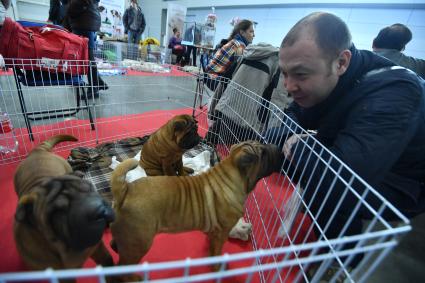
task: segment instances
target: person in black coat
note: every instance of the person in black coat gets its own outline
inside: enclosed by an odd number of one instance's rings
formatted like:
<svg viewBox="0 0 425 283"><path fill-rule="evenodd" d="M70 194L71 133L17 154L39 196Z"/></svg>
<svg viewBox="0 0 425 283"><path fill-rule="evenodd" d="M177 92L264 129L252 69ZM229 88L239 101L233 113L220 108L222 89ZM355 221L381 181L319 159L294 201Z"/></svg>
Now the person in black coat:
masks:
<svg viewBox="0 0 425 283"><path fill-rule="evenodd" d="M138 4L137 0L131 0L130 5L125 11L123 16L123 20L124 30L125 34L128 34L128 43L133 44L138 44L145 29L146 25L144 14L142 12L141 8Z"/></svg>
<svg viewBox="0 0 425 283"><path fill-rule="evenodd" d="M63 25L63 20L65 16L68 5L68 0L50 0L50 4L48 22L51 22L56 25Z"/></svg>
<svg viewBox="0 0 425 283"><path fill-rule="evenodd" d="M303 198L321 228L326 228L324 234L330 239L352 235L359 235L362 231L362 220L372 218L373 214L364 205L356 206L359 202L350 191L345 195L347 186L336 179L333 170L343 177L352 174L345 169L339 171L339 162L335 161L335 156L375 189L387 200L408 217L413 217L425 211L425 100L424 81L412 71L397 66L392 62L369 51L357 50L351 41L351 35L345 23L335 15L320 12L311 14L300 20L288 33L282 41L279 57L285 87L294 100L285 113L306 130L316 130L315 138L330 151L323 151L315 140L304 135L289 123L285 126L268 130L265 134L266 140L283 148L283 168L303 189ZM355 181L352 186L372 208L379 212L386 220L400 219L389 209L381 209L382 201L371 192L365 193L365 186ZM350 263L354 268L361 258L356 256ZM308 154L313 151L318 154Z"/></svg>
<svg viewBox="0 0 425 283"><path fill-rule="evenodd" d="M103 80L98 73L96 64L94 61L94 51L96 47L96 39L97 31L99 31L101 24L101 16L98 8L99 0L70 0L64 21L64 27L71 30L75 34L87 37L89 40L88 46L89 50L90 69L87 75L89 84L88 91L88 96L90 99L93 95L97 99L99 96L99 90L108 90L108 85Z"/></svg>

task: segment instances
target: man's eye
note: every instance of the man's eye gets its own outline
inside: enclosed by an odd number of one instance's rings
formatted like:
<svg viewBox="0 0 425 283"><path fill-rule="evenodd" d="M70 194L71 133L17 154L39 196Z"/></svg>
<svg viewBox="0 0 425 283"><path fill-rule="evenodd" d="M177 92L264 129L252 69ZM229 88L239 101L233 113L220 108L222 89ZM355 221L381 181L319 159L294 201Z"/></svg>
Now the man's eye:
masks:
<svg viewBox="0 0 425 283"><path fill-rule="evenodd" d="M308 74L304 73L296 73L295 76L300 79L304 79L307 78Z"/></svg>

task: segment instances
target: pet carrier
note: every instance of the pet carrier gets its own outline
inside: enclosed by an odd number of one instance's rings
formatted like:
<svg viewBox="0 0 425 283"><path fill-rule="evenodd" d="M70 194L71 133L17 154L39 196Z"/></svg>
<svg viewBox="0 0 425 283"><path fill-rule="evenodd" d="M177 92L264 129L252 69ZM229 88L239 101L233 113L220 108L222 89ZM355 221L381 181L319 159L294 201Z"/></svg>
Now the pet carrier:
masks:
<svg viewBox="0 0 425 283"><path fill-rule="evenodd" d="M252 231L248 243L232 240L225 244L222 256L207 257L206 238L197 232L174 235L160 235L156 238L151 252L143 259L143 263L132 266L96 267L90 262L80 269L26 272L13 248L1 265L0 282L32 281L37 280L88 279L104 283L107 276L128 273L137 273L143 276L145 282L315 282L327 277L332 282L343 280L363 282L385 256L397 243L398 238L410 230L409 222L404 216L335 156L315 140L312 134L301 129L273 103L264 103L260 96L231 81L223 80L227 88L239 103L237 109L231 104L223 105L220 115L211 120L217 125L214 132L208 131L207 107L198 101L199 96L207 97L211 92L203 83L203 76L185 73L168 66L168 72L155 73L132 69L118 60L103 67L110 76L103 76L110 88L97 99L90 99L89 103L93 116L91 120L88 112L80 112L69 118L58 115L47 119L33 122L32 133L35 141L30 141L26 123L26 115L19 106L18 91L11 71L0 71L1 88L0 109L7 112L13 123L20 148L14 153L0 156L1 180L8 194L13 194L12 183L13 173L19 161L23 160L34 146L47 138L60 133L72 134L79 139L78 143L63 143L55 149L58 154L68 158L72 149L84 147L90 149L102 143L116 149L118 140L150 134L176 114L193 114L198 121L200 134L215 137L206 146L213 146L222 158L227 155L232 144L242 140L254 139L264 141L264 131L277 125L284 125L287 131L303 138L297 147L313 162L295 165L297 174L283 165L280 174L274 174L259 181L256 188L248 197L245 207L245 220L252 224ZM38 91L37 87L26 87L22 89L29 111L56 108L58 103L65 108L70 102L70 97L57 94L72 86L49 86ZM329 226L335 216L334 212L327 221L319 218L325 207L314 202L315 194L307 196L305 192L325 189L327 193L324 200L331 195L340 197L331 208L336 212L346 200L350 200L353 210L346 218L345 224L334 237L327 237ZM15 204L14 197L3 196L1 201L10 200L9 209L4 214L2 251L10 250L13 216ZM359 211L369 214L369 220L360 234L347 233ZM267 121L264 125L254 127L251 119ZM215 273L209 268L215 263L222 267ZM268 119L258 119L255 115L267 112ZM259 107L266 107L266 111L257 111ZM386 217L392 213L394 222ZM103 237L109 247L107 235ZM330 181L325 184L323 176Z"/></svg>

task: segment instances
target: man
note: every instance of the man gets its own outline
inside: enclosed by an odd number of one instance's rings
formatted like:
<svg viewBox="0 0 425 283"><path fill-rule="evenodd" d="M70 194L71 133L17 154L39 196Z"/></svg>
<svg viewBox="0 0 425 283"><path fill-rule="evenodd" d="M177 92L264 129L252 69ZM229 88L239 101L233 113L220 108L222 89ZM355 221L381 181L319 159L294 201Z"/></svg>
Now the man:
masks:
<svg viewBox="0 0 425 283"><path fill-rule="evenodd" d="M399 65L407 68L415 72L424 79L425 77L425 60L416 58L403 54L402 51L404 51L407 43L411 41L412 37L412 33L408 27L402 24L397 23L382 29L374 40L372 45L373 51L379 55L384 57L394 62Z"/></svg>
<svg viewBox="0 0 425 283"><path fill-rule="evenodd" d="M109 87L105 81L100 77L95 60L94 53L96 46L96 41L97 33L100 29L101 21L100 12L98 8L99 0L68 0L68 6L63 23L65 28L69 29L75 34L88 38L88 52L90 63L90 67L87 74L88 80L87 98L99 98L99 90L107 90Z"/></svg>
<svg viewBox="0 0 425 283"><path fill-rule="evenodd" d="M329 13L318 12L309 15L299 21L288 33L282 41L279 57L279 64L284 77L284 85L294 100L286 113L304 129L317 130L316 138L336 156L408 217L414 217L425 210L425 101L423 81L414 73L395 64L369 51L357 50L351 41L351 36L346 24L339 18ZM351 174L345 170L339 171L334 158L320 150L316 143L302 135L293 135L287 139L294 127L273 128L266 133L266 140L283 146L284 164L293 180L300 181L306 203L324 234L329 238L362 234L362 220L374 217L364 206L357 210L358 199L354 198L352 193L344 194L346 186L334 176ZM351 186L358 189L363 199L381 214L386 220L397 218L387 209L380 211L381 201L370 193L363 195L364 186L355 182ZM304 142L308 143L324 161L317 162L318 158L313 154L306 154L307 148L303 146ZM355 268L360 258L356 257L350 264ZM339 173L333 173L331 168Z"/></svg>
<svg viewBox="0 0 425 283"><path fill-rule="evenodd" d="M137 0L131 0L130 7L126 9L123 18L123 22L125 30L125 34L128 34L128 44L138 44L141 38L142 33L144 32L146 24L144 16L140 7L138 4Z"/></svg>

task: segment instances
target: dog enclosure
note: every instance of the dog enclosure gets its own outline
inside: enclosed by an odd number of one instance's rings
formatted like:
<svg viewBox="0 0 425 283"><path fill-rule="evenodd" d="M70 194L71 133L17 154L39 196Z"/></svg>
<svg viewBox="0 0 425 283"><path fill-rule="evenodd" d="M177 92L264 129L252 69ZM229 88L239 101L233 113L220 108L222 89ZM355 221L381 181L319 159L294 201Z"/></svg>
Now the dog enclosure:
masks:
<svg viewBox="0 0 425 283"><path fill-rule="evenodd" d="M15 168L37 144L56 134L72 134L80 140L76 143L62 143L55 148L55 152L67 158L71 149L78 147L90 147L131 137L142 137L154 131L176 114L191 114L197 119L201 136L206 136L206 143L213 147L222 158L228 154L231 145L243 140L255 139L264 142L282 143L294 135L300 138L294 150L306 157L307 162L282 166L280 174L274 174L259 181L255 190L249 195L245 207L245 220L253 224L249 243L236 243L237 253L225 247L223 256L208 257L207 249L194 256L183 252L176 260L164 261L168 248L164 247L163 256L134 266L88 267L76 270L52 270L29 272L19 267L6 270L0 276L1 282L73 279L105 282L107 276L128 273L140 273L147 282L316 282L325 278L331 282L340 282L344 279L363 283L383 258L397 243L398 238L410 230L409 222L403 215L314 138L314 133L304 131L275 104L264 99L240 85L226 79L216 79L238 103L221 103L217 112L208 112L208 103L213 93L207 86L203 74L182 72L168 65L162 71L147 73L131 67L120 61L99 65L99 71L109 86L108 91L101 91L100 98L89 97L85 78L90 69L87 63L75 61L67 64L83 67L84 73L60 73L52 62L16 59L9 61L9 68L0 72L0 107L10 118L18 145L17 151L0 154L0 168L2 179L11 182ZM345 216L343 225L329 238L337 212L349 200L353 210ZM351 227L360 213L369 219L360 233L349 233ZM281 125L286 136L266 138L267 130ZM222 267L214 273L209 266L219 263ZM331 202L333 212L323 219ZM195 249L199 242L191 241L191 248ZM13 212L10 212L9 222L13 221ZM6 138L0 134L0 143ZM176 246L172 239L167 242ZM14 192L10 186L7 191Z"/></svg>

